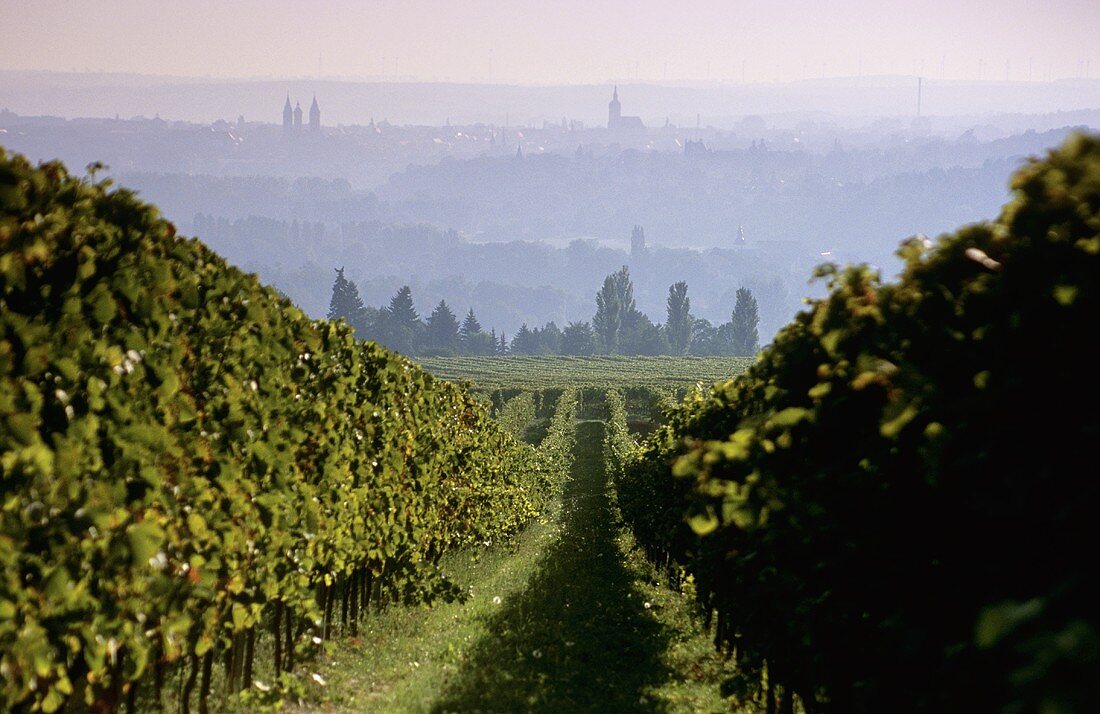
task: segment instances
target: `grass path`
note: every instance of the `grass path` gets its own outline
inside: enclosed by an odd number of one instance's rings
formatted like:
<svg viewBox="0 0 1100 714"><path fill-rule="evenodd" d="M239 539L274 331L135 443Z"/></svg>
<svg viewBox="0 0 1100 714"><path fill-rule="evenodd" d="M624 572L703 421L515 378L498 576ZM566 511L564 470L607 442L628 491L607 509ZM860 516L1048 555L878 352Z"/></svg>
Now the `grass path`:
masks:
<svg viewBox="0 0 1100 714"><path fill-rule="evenodd" d="M447 681L454 676L474 645L488 634L488 625L503 602L523 591L541 556L558 537L556 512L546 522L531 524L508 546L495 545L476 554L464 553L445 557L443 566L455 583L470 584L470 598L464 603L440 603L432 607L392 606L365 619L360 637L338 641L318 669L327 683L321 687L309 681L311 699L318 703L303 707L306 711L361 712L427 712Z"/></svg>
<svg viewBox="0 0 1100 714"><path fill-rule="evenodd" d="M539 712L616 711L730 711L734 705L720 694L720 683L731 674L692 615L688 598L660 583L656 573L632 545L613 508L602 457L603 423L589 420L578 425L574 467L553 522L530 527L510 549L491 549L476 563L456 563L455 581L474 583L471 601L432 608L394 608L374 618L359 642L342 643L326 669L328 703L317 707L323 711Z"/></svg>
<svg viewBox="0 0 1100 714"><path fill-rule="evenodd" d="M457 678L433 707L433 711L620 711L639 707L648 692L669 677L659 655L670 644L660 625L645 611L643 594L635 587L633 574L623 565L616 539L618 532L606 489L602 452L603 424L589 421L579 425L572 481L566 486L562 517L564 525L557 541L548 550L524 592L506 602L490 624L489 635L476 645Z"/></svg>

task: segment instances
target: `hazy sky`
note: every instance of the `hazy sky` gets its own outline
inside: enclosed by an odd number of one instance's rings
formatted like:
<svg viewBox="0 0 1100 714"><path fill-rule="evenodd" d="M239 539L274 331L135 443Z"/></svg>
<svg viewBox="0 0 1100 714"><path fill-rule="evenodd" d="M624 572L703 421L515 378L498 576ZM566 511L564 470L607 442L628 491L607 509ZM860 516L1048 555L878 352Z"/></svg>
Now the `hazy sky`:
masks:
<svg viewBox="0 0 1100 714"><path fill-rule="evenodd" d="M789 0L763 1L707 0L676 2L665 0L365 0L358 2L331 0L201 0L149 2L134 0L0 0L0 68L125 72L222 77L400 77L433 80L576 84L626 80L780 81L863 74L922 74L933 78L1039 80L1100 75L1100 0Z"/></svg>

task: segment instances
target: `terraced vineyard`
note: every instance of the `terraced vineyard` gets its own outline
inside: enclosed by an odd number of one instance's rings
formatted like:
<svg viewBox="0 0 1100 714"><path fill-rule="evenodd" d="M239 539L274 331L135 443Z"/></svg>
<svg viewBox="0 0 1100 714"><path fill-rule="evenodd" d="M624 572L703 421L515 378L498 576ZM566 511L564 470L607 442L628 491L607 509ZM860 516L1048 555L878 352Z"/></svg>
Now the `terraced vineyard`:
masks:
<svg viewBox="0 0 1100 714"><path fill-rule="evenodd" d="M753 362L752 358L732 357L655 356L532 356L444 357L422 358L420 362L426 370L445 380L471 382L478 389L495 389L508 388L537 390L568 386L619 387L644 387L666 389L678 389L700 384L705 386L731 378L745 371Z"/></svg>

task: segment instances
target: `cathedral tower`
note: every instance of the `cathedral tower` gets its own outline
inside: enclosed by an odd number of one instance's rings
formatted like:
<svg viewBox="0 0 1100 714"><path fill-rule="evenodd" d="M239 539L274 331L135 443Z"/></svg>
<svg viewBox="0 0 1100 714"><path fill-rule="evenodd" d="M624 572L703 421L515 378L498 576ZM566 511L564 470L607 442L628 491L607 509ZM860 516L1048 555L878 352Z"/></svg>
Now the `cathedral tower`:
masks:
<svg viewBox="0 0 1100 714"><path fill-rule="evenodd" d="M288 92L285 104L283 110L283 128L288 130L292 128L293 118L293 113Z"/></svg>
<svg viewBox="0 0 1100 714"><path fill-rule="evenodd" d="M301 129L302 125L302 110L300 106L300 102L296 102L296 105L293 112L293 125L295 130Z"/></svg>

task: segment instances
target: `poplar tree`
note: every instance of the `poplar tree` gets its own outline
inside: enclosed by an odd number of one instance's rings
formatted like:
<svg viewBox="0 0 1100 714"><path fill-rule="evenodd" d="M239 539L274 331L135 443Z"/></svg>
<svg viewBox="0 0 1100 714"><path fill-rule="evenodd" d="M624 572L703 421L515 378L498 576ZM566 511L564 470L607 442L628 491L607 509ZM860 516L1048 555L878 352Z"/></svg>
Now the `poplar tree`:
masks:
<svg viewBox="0 0 1100 714"><path fill-rule="evenodd" d="M672 350L675 354L686 354L690 343L692 322L690 314L690 300L687 295L688 286L686 282L680 281L670 286L667 302L666 334Z"/></svg>
<svg viewBox="0 0 1100 714"><path fill-rule="evenodd" d="M758 322L759 323L757 302L749 289L742 287L737 290L735 306L731 318L732 334L731 332L732 352L738 356L754 356L759 348Z"/></svg>
<svg viewBox="0 0 1100 714"><path fill-rule="evenodd" d="M613 275L608 275L605 279L602 287L596 295L596 301L597 309L592 321L592 327L601 344L603 351L611 353L617 349L618 335L621 325L621 307Z"/></svg>
<svg viewBox="0 0 1100 714"><path fill-rule="evenodd" d="M641 326L643 316L637 309L628 267L624 265L620 270L607 276L600 290L596 296L597 310L591 325L600 339L604 353L616 353L625 333L632 332Z"/></svg>

